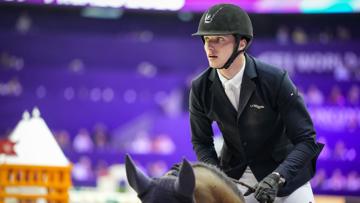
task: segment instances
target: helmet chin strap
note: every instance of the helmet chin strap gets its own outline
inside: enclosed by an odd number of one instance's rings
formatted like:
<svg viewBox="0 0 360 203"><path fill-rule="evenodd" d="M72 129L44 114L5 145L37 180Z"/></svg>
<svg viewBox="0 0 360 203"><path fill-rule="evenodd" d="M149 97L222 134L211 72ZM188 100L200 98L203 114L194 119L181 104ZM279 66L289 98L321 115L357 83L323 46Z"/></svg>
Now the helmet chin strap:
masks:
<svg viewBox="0 0 360 203"><path fill-rule="evenodd" d="M224 67L222 67L218 69L228 69L239 54L245 51L246 47L244 49L240 50L238 50L239 45L240 41L240 37L238 35L234 35L236 42L235 47L234 45L234 49L232 53L232 54L223 66Z"/></svg>
<svg viewBox="0 0 360 203"><path fill-rule="evenodd" d="M243 49L238 51L233 52L229 59L227 61L224 65L223 67L217 69L228 69L239 54L245 51L245 49Z"/></svg>

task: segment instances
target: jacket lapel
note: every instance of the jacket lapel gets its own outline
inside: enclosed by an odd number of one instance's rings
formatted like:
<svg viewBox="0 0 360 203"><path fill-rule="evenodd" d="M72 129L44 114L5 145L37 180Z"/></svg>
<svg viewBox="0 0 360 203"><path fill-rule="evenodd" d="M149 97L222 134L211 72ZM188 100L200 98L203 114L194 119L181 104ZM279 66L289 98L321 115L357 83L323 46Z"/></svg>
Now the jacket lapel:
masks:
<svg viewBox="0 0 360 203"><path fill-rule="evenodd" d="M246 63L244 73L243 79L241 87L240 98L238 106L237 118L239 119L245 107L256 88L256 84L255 83L252 79L258 76L257 75L255 68L255 64L252 58L246 54L245 55L246 59Z"/></svg>
<svg viewBox="0 0 360 203"><path fill-rule="evenodd" d="M241 114L249 100L256 88L256 84L252 79L256 78L257 76L254 59L246 54L245 53L246 62L243 79L241 87L240 98L238 106L238 111L234 108L227 96L223 88L220 80L217 74L216 69L212 69L209 75L209 79L212 83L210 88L211 94L212 92L211 99L211 109L219 108L220 112L226 111L230 112L239 119Z"/></svg>
<svg viewBox="0 0 360 203"><path fill-rule="evenodd" d="M210 88L211 94L212 92L211 99L211 109L214 110L215 108L219 108L219 111L217 112L223 112L227 111L228 112L232 112L233 116L236 117L237 112L233 105L232 105L225 92L217 73L216 69L212 69L210 74L209 77L209 78L212 82L212 84Z"/></svg>

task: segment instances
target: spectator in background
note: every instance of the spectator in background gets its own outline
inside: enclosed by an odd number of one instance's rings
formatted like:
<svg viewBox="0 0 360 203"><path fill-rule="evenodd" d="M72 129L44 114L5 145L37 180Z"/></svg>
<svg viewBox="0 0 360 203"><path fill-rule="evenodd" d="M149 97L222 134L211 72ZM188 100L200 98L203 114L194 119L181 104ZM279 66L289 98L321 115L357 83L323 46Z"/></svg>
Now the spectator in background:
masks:
<svg viewBox="0 0 360 203"><path fill-rule="evenodd" d="M96 165L95 168L96 177L100 177L108 175L109 171L108 169L109 165L106 161L101 159L102 160L98 160Z"/></svg>
<svg viewBox="0 0 360 203"><path fill-rule="evenodd" d="M359 120L360 118L358 118L357 114L353 113L355 114L351 114L349 118L349 122L347 124L346 128L349 133L352 133L357 132L358 127L359 129L360 120Z"/></svg>
<svg viewBox="0 0 360 203"><path fill-rule="evenodd" d="M74 164L72 172L73 176L74 179L80 181L88 181L93 179L94 177L94 175L92 169L92 164L91 159L87 156L81 156L78 162Z"/></svg>
<svg viewBox="0 0 360 203"><path fill-rule="evenodd" d="M331 90L329 98L329 103L332 105L342 106L345 105L345 98L341 91L340 87L336 85L334 85Z"/></svg>
<svg viewBox="0 0 360 203"><path fill-rule="evenodd" d="M303 45L307 43L308 41L308 37L304 30L300 27L296 27L292 33L292 41L296 44Z"/></svg>
<svg viewBox="0 0 360 203"><path fill-rule="evenodd" d="M289 32L289 28L287 26L283 25L279 27L276 34L276 38L278 43L283 45L288 43L289 41L289 37L290 39L289 34L290 36Z"/></svg>
<svg viewBox="0 0 360 203"><path fill-rule="evenodd" d="M325 169L321 168L322 169L317 170L317 172L313 179L311 180L311 184L314 188L318 189L322 189L325 188L326 184L327 175Z"/></svg>
<svg viewBox="0 0 360 203"><path fill-rule="evenodd" d="M79 130L77 134L74 138L73 143L73 148L76 152L81 153L85 153L92 152L94 147L94 144L87 129L83 128Z"/></svg>
<svg viewBox="0 0 360 203"><path fill-rule="evenodd" d="M175 118L181 115L182 111L182 107L183 103L182 98L183 100L183 91L180 89L172 89L168 95L164 98L160 104L164 112L167 116L171 118Z"/></svg>
<svg viewBox="0 0 360 203"><path fill-rule="evenodd" d="M354 161L352 160L356 159L356 150L353 148L347 148L345 145L344 141L340 140L338 141L337 141L335 145L334 152L333 156L335 160L350 161Z"/></svg>
<svg viewBox="0 0 360 203"><path fill-rule="evenodd" d="M159 161L151 162L148 166L148 170L149 176L154 177L160 177L164 175L168 169L168 168L167 164L163 161L157 160Z"/></svg>
<svg viewBox="0 0 360 203"><path fill-rule="evenodd" d="M94 126L93 137L96 150L100 150L101 151L105 150L109 146L108 143L108 139L109 137L106 126L102 124L99 124L99 123Z"/></svg>
<svg viewBox="0 0 360 203"><path fill-rule="evenodd" d="M360 93L359 86L357 84L353 84L350 88L347 95L347 99L348 103L352 106L359 106L360 97Z"/></svg>
<svg viewBox="0 0 360 203"><path fill-rule="evenodd" d="M346 156L347 150L345 146L345 143L341 140L339 141L337 141L335 145L333 157L336 160L345 160Z"/></svg>
<svg viewBox="0 0 360 203"><path fill-rule="evenodd" d="M330 41L331 40L333 39L333 35L329 28L326 28L326 29L319 32L318 41L323 44L328 44Z"/></svg>
<svg viewBox="0 0 360 203"><path fill-rule="evenodd" d="M13 55L11 55L5 51L4 51L0 53L0 68L8 69L12 69L18 71L22 70L24 66L24 59L21 57Z"/></svg>
<svg viewBox="0 0 360 203"><path fill-rule="evenodd" d="M60 130L60 131L54 133L55 135L55 137L58 143L62 150L68 151L72 149L71 148L70 136L68 132L69 131L64 130Z"/></svg>
<svg viewBox="0 0 360 203"><path fill-rule="evenodd" d="M358 65L358 66L352 69L352 74L355 81L359 82L360 80L360 65Z"/></svg>
<svg viewBox="0 0 360 203"><path fill-rule="evenodd" d="M350 80L352 76L351 74L352 74L350 69L349 66L341 64L340 64L336 66L335 66L333 71L334 77L335 80L338 81L348 81Z"/></svg>
<svg viewBox="0 0 360 203"><path fill-rule="evenodd" d="M350 172L347 177L346 185L346 189L350 191L356 191L360 190L360 179L358 173L355 171L350 171Z"/></svg>
<svg viewBox="0 0 360 203"><path fill-rule="evenodd" d="M12 77L8 82L4 83L1 83L0 81L0 96L19 96L21 95L23 90L22 86L17 77Z"/></svg>
<svg viewBox="0 0 360 203"><path fill-rule="evenodd" d="M152 147L152 151L153 153L166 154L170 154L174 152L176 148L174 143L170 137L166 134L160 134L153 139Z"/></svg>
<svg viewBox="0 0 360 203"><path fill-rule="evenodd" d="M8 83L8 87L11 95L16 96L20 96L22 93L23 89L21 84L18 78L17 77L13 77Z"/></svg>
<svg viewBox="0 0 360 203"><path fill-rule="evenodd" d="M30 16L25 12L23 12L18 18L16 22L15 28L18 33L23 34L27 34L30 30L32 26L32 20Z"/></svg>
<svg viewBox="0 0 360 203"><path fill-rule="evenodd" d="M342 173L340 169L338 169L338 168L334 170L330 178L327 180L326 185L324 189L338 191L342 190L346 188L346 179Z"/></svg>
<svg viewBox="0 0 360 203"><path fill-rule="evenodd" d="M347 41L351 40L351 34L350 30L343 26L337 26L336 29L336 36L338 40L343 41Z"/></svg>
<svg viewBox="0 0 360 203"><path fill-rule="evenodd" d="M323 105L324 101L324 97L322 93L315 84L311 84L308 89L306 98L307 104L312 105L318 106Z"/></svg>
<svg viewBox="0 0 360 203"><path fill-rule="evenodd" d="M152 142L148 134L148 132L144 131L139 131L135 136L130 145L130 147L129 151L133 153L144 154L146 154L151 153L152 149Z"/></svg>

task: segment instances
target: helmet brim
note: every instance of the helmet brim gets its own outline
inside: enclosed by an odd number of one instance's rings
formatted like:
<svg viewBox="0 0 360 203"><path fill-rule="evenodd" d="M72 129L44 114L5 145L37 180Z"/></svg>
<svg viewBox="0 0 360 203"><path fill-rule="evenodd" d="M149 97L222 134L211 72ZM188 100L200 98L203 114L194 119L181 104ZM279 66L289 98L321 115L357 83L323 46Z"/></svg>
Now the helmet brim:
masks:
<svg viewBox="0 0 360 203"><path fill-rule="evenodd" d="M229 32L223 31L225 32L197 32L192 34L192 36L209 36L224 35L229 35L238 34L235 32Z"/></svg>

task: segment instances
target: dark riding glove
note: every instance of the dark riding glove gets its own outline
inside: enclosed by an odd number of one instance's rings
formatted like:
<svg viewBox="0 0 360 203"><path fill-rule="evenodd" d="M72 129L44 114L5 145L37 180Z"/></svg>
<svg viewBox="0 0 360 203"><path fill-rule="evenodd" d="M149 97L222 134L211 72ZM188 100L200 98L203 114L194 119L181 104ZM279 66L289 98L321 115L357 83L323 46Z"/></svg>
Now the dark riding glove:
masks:
<svg viewBox="0 0 360 203"><path fill-rule="evenodd" d="M278 173L274 172L275 173L270 174L267 176L260 182L255 186L256 190L255 189L254 197L261 203L273 203L277 195L279 189L284 183L285 182L283 178Z"/></svg>

